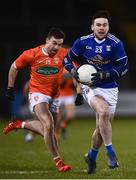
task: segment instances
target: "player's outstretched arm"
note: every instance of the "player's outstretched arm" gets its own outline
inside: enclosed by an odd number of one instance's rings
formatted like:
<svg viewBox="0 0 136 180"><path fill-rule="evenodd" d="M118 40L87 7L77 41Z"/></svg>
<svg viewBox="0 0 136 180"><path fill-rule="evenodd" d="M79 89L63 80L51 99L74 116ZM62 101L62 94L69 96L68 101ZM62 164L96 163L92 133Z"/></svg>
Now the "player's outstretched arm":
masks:
<svg viewBox="0 0 136 180"><path fill-rule="evenodd" d="M18 70L14 67L14 63L13 63L10 68L8 76L8 84L6 93L6 97L10 100L14 100L14 85L18 72Z"/></svg>

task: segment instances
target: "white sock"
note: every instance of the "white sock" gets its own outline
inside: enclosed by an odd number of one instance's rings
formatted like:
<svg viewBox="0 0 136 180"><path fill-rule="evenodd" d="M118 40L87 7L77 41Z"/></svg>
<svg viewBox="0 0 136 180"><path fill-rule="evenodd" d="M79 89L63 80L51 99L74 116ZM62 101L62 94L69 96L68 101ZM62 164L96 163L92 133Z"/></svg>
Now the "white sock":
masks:
<svg viewBox="0 0 136 180"><path fill-rule="evenodd" d="M26 122L24 120L22 123L22 127L20 128L24 128Z"/></svg>

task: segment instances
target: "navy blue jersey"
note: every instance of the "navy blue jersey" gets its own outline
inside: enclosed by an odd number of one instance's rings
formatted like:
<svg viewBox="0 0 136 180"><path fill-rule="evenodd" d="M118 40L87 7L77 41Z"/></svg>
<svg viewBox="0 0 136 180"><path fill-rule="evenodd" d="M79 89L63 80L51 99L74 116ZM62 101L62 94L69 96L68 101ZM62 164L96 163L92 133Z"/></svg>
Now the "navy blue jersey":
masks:
<svg viewBox="0 0 136 180"><path fill-rule="evenodd" d="M118 38L113 35L109 33L108 33L106 37L102 41L98 41L93 34L92 34L78 38L74 43L72 47L64 59L63 63L65 68L69 71L71 71L74 67L73 65L73 61L77 61L80 65L88 63L88 64L92 64L95 66L99 69L106 72L110 73L110 77L105 80L103 80L96 86L104 88L113 88L118 86L119 78L127 73L128 69L128 59L122 42Z"/></svg>

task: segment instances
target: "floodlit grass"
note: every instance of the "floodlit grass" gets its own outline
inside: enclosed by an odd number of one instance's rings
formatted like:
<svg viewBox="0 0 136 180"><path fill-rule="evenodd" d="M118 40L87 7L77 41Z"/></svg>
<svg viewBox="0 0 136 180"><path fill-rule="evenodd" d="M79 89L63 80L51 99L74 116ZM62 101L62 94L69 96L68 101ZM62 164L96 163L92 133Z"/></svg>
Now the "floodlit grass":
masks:
<svg viewBox="0 0 136 180"><path fill-rule="evenodd" d="M0 179L51 179L49 178L56 179L115 179L136 178L136 145L135 141L136 133L136 119L122 119L116 118L113 122L113 143L117 153L120 165L119 169L111 170L107 167L107 159L106 154L104 146L100 151L97 162L97 171L95 175L88 175L86 172L86 165L83 157L85 153L89 150L90 146L90 138L93 131L95 127L95 121L92 117L92 119L81 118L83 119L76 119L68 128L68 136L67 140L61 140L59 141L61 153L64 158L66 163L70 164L72 166L72 170L68 172L64 173L60 173L56 171L54 164L50 155L47 150L46 146L44 145L43 140L40 136L36 135L33 142L29 143L26 143L23 138L22 129L15 132L12 132L7 135L2 135L2 129L7 122L8 121L2 121L0 127Z"/></svg>

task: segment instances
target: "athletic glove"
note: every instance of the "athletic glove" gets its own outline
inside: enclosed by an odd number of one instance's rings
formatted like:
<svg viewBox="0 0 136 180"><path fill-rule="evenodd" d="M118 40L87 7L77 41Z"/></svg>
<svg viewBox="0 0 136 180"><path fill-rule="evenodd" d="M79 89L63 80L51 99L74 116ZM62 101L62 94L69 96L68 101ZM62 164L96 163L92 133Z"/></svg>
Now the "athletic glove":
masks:
<svg viewBox="0 0 136 180"><path fill-rule="evenodd" d="M97 84L101 82L101 80L104 80L110 77L110 73L108 72L100 71L96 73L93 73L92 75L92 79L91 79L93 83L93 85Z"/></svg>
<svg viewBox="0 0 136 180"><path fill-rule="evenodd" d="M8 87L5 95L10 101L13 101L15 97L15 95L14 88L12 87Z"/></svg>
<svg viewBox="0 0 136 180"><path fill-rule="evenodd" d="M79 76L77 71L74 67L71 71L72 78L73 76L75 78L78 83L79 81Z"/></svg>
<svg viewBox="0 0 136 180"><path fill-rule="evenodd" d="M82 95L83 94L78 93L75 100L75 104L76 106L80 106L80 105L84 104L84 99Z"/></svg>

